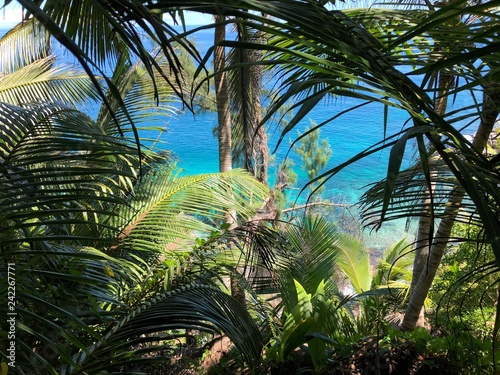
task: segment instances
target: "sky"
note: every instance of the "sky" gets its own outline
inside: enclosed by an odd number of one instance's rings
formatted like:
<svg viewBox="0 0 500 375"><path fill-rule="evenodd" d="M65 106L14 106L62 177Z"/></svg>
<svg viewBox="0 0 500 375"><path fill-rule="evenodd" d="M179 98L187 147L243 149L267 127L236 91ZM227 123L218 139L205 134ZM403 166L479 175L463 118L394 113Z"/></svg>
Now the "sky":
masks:
<svg viewBox="0 0 500 375"><path fill-rule="evenodd" d="M12 2L11 4L6 7L3 7L0 11L0 27L5 26L12 26L16 24L21 21L21 15L22 17L21 9L20 5L15 2Z"/></svg>
<svg viewBox="0 0 500 375"><path fill-rule="evenodd" d="M18 3L14 1L4 8L0 9L0 27L4 27L13 26L22 20L22 15L21 8ZM203 14L195 12L185 12L186 21L187 25L202 25L207 24L212 22L212 16L207 14Z"/></svg>

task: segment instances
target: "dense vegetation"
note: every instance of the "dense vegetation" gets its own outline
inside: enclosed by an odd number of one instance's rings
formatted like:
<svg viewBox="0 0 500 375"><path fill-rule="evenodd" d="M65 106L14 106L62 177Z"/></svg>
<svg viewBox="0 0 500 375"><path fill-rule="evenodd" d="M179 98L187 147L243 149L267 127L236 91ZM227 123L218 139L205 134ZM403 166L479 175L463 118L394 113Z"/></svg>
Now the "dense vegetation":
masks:
<svg viewBox="0 0 500 375"><path fill-rule="evenodd" d="M497 2L450 1L437 4L393 2L361 8L356 4L312 0L170 1L111 0L39 1L17 0L25 9L25 20L0 39L0 267L3 320L0 340L1 374L328 373L498 373L498 268L500 264L499 175L495 125L500 110ZM274 186L269 186L267 133L270 121L279 117L284 140L320 101L345 96L406 111L408 120L395 135L382 128L380 141L332 170L321 171L331 147L318 139L320 127L343 116L335 111L327 121L312 125L294 141L311 179L309 192L320 194L325 181L356 162L385 148L391 151L385 179L367 188L359 204L359 224L375 230L390 220L405 218L417 224L414 243L402 239L375 259L350 225L345 227L322 216L322 202L312 199L311 208L293 209L284 191L293 179L289 162L284 161ZM217 111L220 173L180 177L169 152L157 152L142 135L144 130L158 130L179 109ZM214 46L201 56L190 38L196 29L178 33L163 16L183 25L185 10L214 15ZM264 74L272 74L278 82L266 100L262 80ZM401 160L410 147L417 151L413 166L403 170ZM75 56L76 68L57 59L56 50ZM463 94L469 99L464 107L450 105ZM224 30L235 27L237 39L228 41ZM99 108L93 116L88 108Z"/></svg>

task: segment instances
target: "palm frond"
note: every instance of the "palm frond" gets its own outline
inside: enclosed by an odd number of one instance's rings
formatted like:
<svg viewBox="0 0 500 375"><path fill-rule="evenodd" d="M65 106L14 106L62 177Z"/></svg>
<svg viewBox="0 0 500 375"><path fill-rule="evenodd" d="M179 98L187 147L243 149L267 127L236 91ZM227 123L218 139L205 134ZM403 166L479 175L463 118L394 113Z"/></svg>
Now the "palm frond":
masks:
<svg viewBox="0 0 500 375"><path fill-rule="evenodd" d="M88 103L92 101L96 101L98 97L94 86L87 76L79 72L68 66L60 65L54 66L55 61L55 56L49 56L42 59L39 59L7 75L0 76L0 101L16 105L20 105L28 103L47 101L67 103L75 105Z"/></svg>
<svg viewBox="0 0 500 375"><path fill-rule="evenodd" d="M152 77L155 69L181 98L180 72L181 67L171 42L175 41L182 44L194 57L198 56L192 45L184 37L179 37L174 28L163 20L161 13L177 11L177 7L167 4L167 8L159 12L156 6L146 5L141 1L133 1L126 3L119 1L106 2L100 1L69 1L62 6L56 2L49 1L44 3L42 7L30 1L20 0L21 5L27 10L28 14L45 22L45 26L58 41L74 55L87 73L92 76L95 68L103 77L106 64L116 62L121 54L125 54L143 61L148 72ZM155 44L160 46L173 72L173 76L162 70L149 51L149 42L143 36L150 38ZM108 86L113 87L112 83L107 79ZM166 5L162 3L157 6L161 8ZM102 39L102 35L109 36Z"/></svg>
<svg viewBox="0 0 500 375"><path fill-rule="evenodd" d="M132 283L138 267L131 262L113 259L94 249L74 247L66 245L51 245L48 241L35 243L31 249L21 248L10 252L2 240L2 257L0 273L6 279L7 271L15 275L16 285L16 312L24 317L18 320L16 340L17 350L16 364L20 374L24 371L35 374L50 373L58 373L59 361L72 363L71 356L75 350L89 346L101 337L99 324L111 323L115 318L109 311L114 310L116 315L121 315L118 311L127 309L118 298L122 283ZM1 287L1 293L7 292L7 285ZM39 363L44 363L44 369L40 368Z"/></svg>
<svg viewBox="0 0 500 375"><path fill-rule="evenodd" d="M120 365L124 364L123 359L127 358L127 362L134 361L134 352L133 345L137 342L157 342L159 338L154 335L147 337L151 334L165 332L163 339L168 338L168 332L177 329L189 329L210 332L223 332L231 339L243 358L251 366L259 363L262 346L260 333L247 311L234 299L217 288L201 285L191 285L175 291L156 296L131 313L117 324L99 341L87 349L80 352L75 358L76 366L68 371L69 374L97 373L104 370L118 370ZM109 358L105 363L100 358Z"/></svg>
<svg viewBox="0 0 500 375"><path fill-rule="evenodd" d="M391 282L396 282L399 280L407 282L410 281L411 277L410 269L413 263L413 257L410 244L407 243L406 239L403 239L385 250L377 266L377 271L373 277L372 286L387 285Z"/></svg>
<svg viewBox="0 0 500 375"><path fill-rule="evenodd" d="M340 268L347 276L353 288L358 294L367 291L371 289L371 280L372 280L370 264L369 253L361 241L349 235L343 235L340 239L338 245L339 252L337 258L337 263Z"/></svg>
<svg viewBox="0 0 500 375"><path fill-rule="evenodd" d="M388 56L383 44L342 14L333 12L330 17L342 20L344 28L333 30L327 27L321 30L324 35L316 37L314 32L304 27L302 40L284 37L276 38L273 47L277 52L270 55L275 63L286 62L287 66L283 71L284 89L274 108L279 107L295 96L304 98L295 105L300 110L282 134L282 138L328 93L358 98L405 109L413 121L413 126L409 127L406 134L400 141L387 143L381 147L392 147L392 151L383 196L384 203L381 210L381 219L386 213L393 194L392 189L399 173L401 153L409 139L424 135L441 156L447 167L465 189L476 207L489 231L496 253L500 251L498 239L494 233L498 230L498 220L495 219L499 201L495 189L490 190L488 199L477 193L481 185L492 189L491 180L498 181L498 177L489 164L453 125L454 119L465 118L465 112L454 112L452 117L442 118L434 109L433 100L429 94L435 95L434 88L428 93L415 81L395 68L393 56ZM465 74L469 71L477 78L473 81L467 81L463 90L475 87L482 89L487 77L477 79L479 70L470 65L480 54L490 61L482 46L488 44L489 52L493 48L490 42L483 40L485 29L474 27L473 32L482 42L472 45L465 40L464 27L459 27L459 36L463 36L451 59L432 61L417 73L425 73L427 81L438 72L459 63L463 64ZM421 35L425 37L437 25L452 24L452 19L458 15L459 7L442 7L423 27L421 23L396 40L400 45ZM345 163L317 178L331 177L355 161L363 158L364 154L360 154ZM472 119L478 115L480 106L470 106ZM339 41L338 34L347 28L352 33ZM491 8L479 5L471 11L479 13ZM356 53L346 42L360 48ZM492 20L497 17L494 9L491 13ZM444 27L440 35L451 30ZM463 49L473 51L462 54ZM310 43L309 40L315 40L320 43ZM487 66L496 71L496 66Z"/></svg>
<svg viewBox="0 0 500 375"><path fill-rule="evenodd" d="M325 282L325 291L328 299L335 298L340 295L340 272L337 265L339 234L336 227L332 223L321 217L312 217L306 216L294 224L288 224L282 229L283 249L277 253L277 263L274 269L276 282L278 286L281 299L279 307L284 307L289 313L298 304L295 282L299 282L304 288L307 293L315 293L320 283Z"/></svg>
<svg viewBox="0 0 500 375"><path fill-rule="evenodd" d="M138 127L144 130L154 129L155 121L162 124L161 130L165 128L165 118L173 117L179 112L174 104L180 100L169 85L156 72L152 78L141 60L131 65L126 58L121 57L115 68L112 79L127 111L125 112L111 90L107 91L107 105L103 103L98 113L97 121L107 134L118 134L115 121L119 122L122 132L132 132L130 120ZM162 69L168 71L167 60L158 55L158 51L152 52Z"/></svg>
<svg viewBox="0 0 500 375"><path fill-rule="evenodd" d="M131 161L135 156L135 150L115 138L106 136L101 133L90 118L68 107L52 104L35 105L21 108L3 103L0 106L0 159L1 167L0 192L1 220L6 232L11 233L2 239L6 241L19 241L28 233L20 234L26 231L31 233L32 239L41 239L46 236L59 237L68 235L65 231L58 227L63 224L70 226L88 219L96 225L95 216L100 211L112 212L113 203L123 202L123 193L130 185L127 181L134 177L135 170L130 169ZM40 229L53 227L55 232Z"/></svg>
<svg viewBox="0 0 500 375"><path fill-rule="evenodd" d="M28 20L17 25L6 33L0 40L0 78L4 75L10 74L38 60L48 57L51 53L50 34L44 29L42 25L34 20Z"/></svg>
<svg viewBox="0 0 500 375"><path fill-rule="evenodd" d="M257 132L261 117L262 107L260 96L260 90L262 85L263 67L256 63L262 59L262 51L238 47L230 50L227 57L227 65L233 67L228 76L230 101L232 108L232 138L233 158L235 162L251 171L256 168L254 158L254 144L258 144L261 141L257 139L258 133ZM238 37L238 41L242 44L262 43L264 36L262 32L248 28L244 25L236 24L236 28Z"/></svg>
<svg viewBox="0 0 500 375"><path fill-rule="evenodd" d="M432 193L433 200L428 199L430 194L426 187L427 182L423 172L419 165L400 172L394 186L390 204L385 211L384 221L403 219L408 219L425 215L432 209L434 217L438 220L442 218L450 196L456 188L457 181L440 159L435 158L431 164L436 174L432 181L436 188ZM384 197L385 179L369 188L360 199L360 203L362 219L366 226L378 226L382 213L382 202ZM480 225L478 214L473 203L470 199L465 199L462 203L461 208L456 218L457 222L469 223ZM430 203L433 207L428 207Z"/></svg>
<svg viewBox="0 0 500 375"><path fill-rule="evenodd" d="M210 222L199 220L203 218L222 222L226 213L230 209L234 209L242 219L249 219L267 196L267 189L247 173L241 170L235 170L225 173L175 177L169 169L161 168L142 178L142 182L136 186L135 193L127 206L122 206L123 211L116 218L123 223L112 225L122 228L118 243L136 250L158 251L163 252L167 250L168 246L181 240L189 239L194 240L194 236L208 235L215 228Z"/></svg>

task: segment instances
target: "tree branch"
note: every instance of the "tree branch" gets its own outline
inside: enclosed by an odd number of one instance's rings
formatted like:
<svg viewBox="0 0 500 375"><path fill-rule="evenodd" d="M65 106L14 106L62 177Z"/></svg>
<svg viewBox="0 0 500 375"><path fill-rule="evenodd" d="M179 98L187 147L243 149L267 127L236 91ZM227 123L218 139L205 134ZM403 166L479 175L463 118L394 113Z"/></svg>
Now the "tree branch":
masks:
<svg viewBox="0 0 500 375"><path fill-rule="evenodd" d="M350 205L345 203L341 203L321 202L313 202L307 204L296 206L289 208L284 209L283 208L282 213L284 213L311 207L316 206L324 206L341 207L346 208L350 206L352 205Z"/></svg>

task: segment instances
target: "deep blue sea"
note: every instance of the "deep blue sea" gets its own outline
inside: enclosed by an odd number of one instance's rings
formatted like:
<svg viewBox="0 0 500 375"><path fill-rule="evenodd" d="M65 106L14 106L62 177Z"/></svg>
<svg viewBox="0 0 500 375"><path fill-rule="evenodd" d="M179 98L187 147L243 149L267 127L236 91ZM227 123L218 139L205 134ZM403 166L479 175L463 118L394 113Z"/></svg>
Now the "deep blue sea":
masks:
<svg viewBox="0 0 500 375"><path fill-rule="evenodd" d="M178 166L183 169L183 174L192 174L218 172L218 159L217 142L213 134L213 129L216 125L216 113L210 113L195 115L185 112L177 117L172 118L159 138L158 148L172 151L178 159ZM345 162L355 155L382 140L384 132L384 108L376 103L371 103L356 110L345 114L321 128L321 137L327 139L332 150L332 155L325 170ZM339 203L355 204L363 193L366 186L382 179L387 171L387 163L390 150L386 149L355 163L336 175L327 182L322 197ZM273 156L271 170L271 181L277 164L287 155L295 161L295 170L299 177L297 185L291 192L290 199L299 203L305 203L308 196L307 191L299 196L299 191L307 182L306 172L300 168L301 162L296 153L288 148L291 142L308 124L310 120L320 123L329 118L362 102L351 98L331 98L320 103L284 140ZM412 232L406 234L403 221L385 224L378 233L366 233L365 242L378 253L389 244L393 243L406 236L412 239ZM405 127L408 116L404 111L390 109L388 118L387 135L393 134ZM212 45L213 33L207 29L196 34L196 45L202 52ZM281 132L275 123L267 124L270 150L274 149ZM409 144L404 157L403 167L409 166L413 159L414 149ZM458 106L470 99L458 97L455 102ZM141 134L147 138L156 138L157 134ZM0 37L7 29L0 27Z"/></svg>

